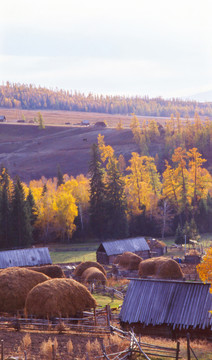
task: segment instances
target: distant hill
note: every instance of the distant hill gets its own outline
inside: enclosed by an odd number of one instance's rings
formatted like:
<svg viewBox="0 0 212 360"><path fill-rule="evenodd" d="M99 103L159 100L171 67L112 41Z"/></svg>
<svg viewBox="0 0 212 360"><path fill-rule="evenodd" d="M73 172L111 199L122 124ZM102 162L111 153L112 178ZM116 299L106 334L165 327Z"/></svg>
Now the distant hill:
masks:
<svg viewBox="0 0 212 360"><path fill-rule="evenodd" d="M19 124L21 125L5 124L0 124L0 165L7 167L10 175L13 179L17 174L24 181L28 183L32 179L40 179L42 175L48 178L57 176L57 167L59 164L63 173L74 176L81 174L87 175L90 158L90 150L93 143L97 143L97 138L99 133L104 135L106 144L113 145L117 157L122 153L128 162L132 151L138 151L137 145L133 142L133 138L131 130L127 129L120 131L111 128L83 127L46 126L45 130L39 130L38 126Z"/></svg>
<svg viewBox="0 0 212 360"><path fill-rule="evenodd" d="M212 104L212 90L210 91L208 91L195 94L189 97L189 100L194 100L200 102L211 102Z"/></svg>

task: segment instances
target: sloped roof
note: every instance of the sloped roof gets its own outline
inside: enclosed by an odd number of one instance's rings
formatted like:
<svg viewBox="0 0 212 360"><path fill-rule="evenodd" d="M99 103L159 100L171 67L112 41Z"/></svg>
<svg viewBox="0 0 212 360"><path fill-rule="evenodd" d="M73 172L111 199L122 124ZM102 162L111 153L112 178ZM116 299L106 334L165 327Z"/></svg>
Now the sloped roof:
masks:
<svg viewBox="0 0 212 360"><path fill-rule="evenodd" d="M135 238L131 238L120 240L111 241L103 242L97 250L97 253L102 247L106 250L105 251L108 256L121 254L127 251L133 252L141 251L150 250L149 246L146 241L144 237L137 237Z"/></svg>
<svg viewBox="0 0 212 360"><path fill-rule="evenodd" d="M173 328L178 327L187 329L190 325L194 328L198 327L204 329L212 325L211 317L209 312L212 308L212 295L209 291L210 284L207 284L175 281L134 279L130 281L120 314L121 321L131 323L140 323L146 326L151 325L160 325L165 324L173 326Z"/></svg>
<svg viewBox="0 0 212 360"><path fill-rule="evenodd" d="M30 266L43 265L48 264L52 264L52 261L47 247L42 247L44 248L38 248L20 249L16 250L0 251L0 267L1 269L9 267Z"/></svg>

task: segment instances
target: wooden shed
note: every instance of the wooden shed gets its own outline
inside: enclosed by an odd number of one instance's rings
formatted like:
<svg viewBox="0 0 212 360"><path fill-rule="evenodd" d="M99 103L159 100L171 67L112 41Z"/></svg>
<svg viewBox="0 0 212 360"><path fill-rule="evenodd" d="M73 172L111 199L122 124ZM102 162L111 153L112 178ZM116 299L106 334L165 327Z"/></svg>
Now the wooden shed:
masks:
<svg viewBox="0 0 212 360"><path fill-rule="evenodd" d="M0 251L0 269L2 269L10 267L17 267L34 266L38 266L43 265L52 264L52 262L49 251L47 247L44 247L40 248L32 248L13 250L4 251Z"/></svg>
<svg viewBox="0 0 212 360"><path fill-rule="evenodd" d="M174 281L142 279L131 279L120 314L120 320L123 328L134 328L135 332L145 335L153 335L170 337L175 338L185 336L189 332L193 338L198 337L212 338L212 321L210 311L212 308L212 295L209 290L211 284L206 284L195 282Z"/></svg>
<svg viewBox="0 0 212 360"><path fill-rule="evenodd" d="M97 261L102 264L112 264L114 261L117 255L123 254L125 252L131 252L136 254L140 256L144 259L146 259L150 257L150 249L144 237L138 237L134 238L130 238L121 240L106 241L101 243L97 250L96 255Z"/></svg>

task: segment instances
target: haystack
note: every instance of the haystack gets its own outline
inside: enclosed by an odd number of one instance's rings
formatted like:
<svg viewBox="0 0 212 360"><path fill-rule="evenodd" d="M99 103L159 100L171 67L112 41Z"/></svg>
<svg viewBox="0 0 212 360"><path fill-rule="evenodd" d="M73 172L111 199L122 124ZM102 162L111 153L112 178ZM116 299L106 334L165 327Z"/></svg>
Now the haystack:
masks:
<svg viewBox="0 0 212 360"><path fill-rule="evenodd" d="M23 268L12 267L2 270L0 273L0 311L3 312L15 313L19 310L23 310L24 308L25 302L27 295L32 288L38 284L47 280L50 278L44 274Z"/></svg>
<svg viewBox="0 0 212 360"><path fill-rule="evenodd" d="M65 278L65 275L62 269L59 265L47 265L43 266L39 266L29 267L27 268L34 271L40 272L50 277L51 278Z"/></svg>
<svg viewBox="0 0 212 360"><path fill-rule="evenodd" d="M153 258L142 261L139 265L139 276L143 278L151 276L155 278L162 279L183 279L183 274L181 269L178 263L174 260L168 258L162 257L156 257L158 258Z"/></svg>
<svg viewBox="0 0 212 360"><path fill-rule="evenodd" d="M200 256L200 252L198 250L194 249L190 249L187 255L188 256Z"/></svg>
<svg viewBox="0 0 212 360"><path fill-rule="evenodd" d="M77 266L73 274L74 277L77 278L81 278L81 277L83 273L87 268L94 267L98 268L106 277L106 272L103 266L97 262L87 261L88 262L83 262Z"/></svg>
<svg viewBox="0 0 212 360"><path fill-rule="evenodd" d="M96 307L96 302L95 300L85 286L72 279L52 279L34 287L29 293L26 300L26 305L25 307L28 315L33 315L39 318L64 317L73 317L84 310L89 309Z"/></svg>
<svg viewBox="0 0 212 360"><path fill-rule="evenodd" d="M85 283L98 283L105 284L107 280L106 277L98 268L94 267L88 267L83 273L81 277L81 281Z"/></svg>
<svg viewBox="0 0 212 360"><path fill-rule="evenodd" d="M139 256L131 252L124 252L121 256L120 254L118 260L117 258L115 259L120 267L122 267L129 270L138 270L139 265L142 260L143 259Z"/></svg>

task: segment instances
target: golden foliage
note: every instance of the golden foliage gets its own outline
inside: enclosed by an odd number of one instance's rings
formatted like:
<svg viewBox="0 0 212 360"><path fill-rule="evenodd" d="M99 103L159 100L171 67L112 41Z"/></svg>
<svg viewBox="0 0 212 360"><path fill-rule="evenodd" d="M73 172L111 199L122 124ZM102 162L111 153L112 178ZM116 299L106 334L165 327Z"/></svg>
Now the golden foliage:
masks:
<svg viewBox="0 0 212 360"><path fill-rule="evenodd" d="M210 247L207 251L204 257L203 258L201 263L197 265L197 271L201 280L204 282L208 282L212 283L212 247ZM211 291L212 293L212 289L211 287Z"/></svg>

